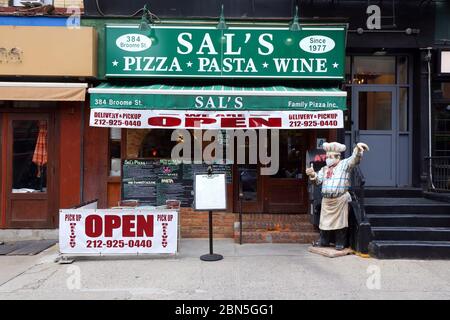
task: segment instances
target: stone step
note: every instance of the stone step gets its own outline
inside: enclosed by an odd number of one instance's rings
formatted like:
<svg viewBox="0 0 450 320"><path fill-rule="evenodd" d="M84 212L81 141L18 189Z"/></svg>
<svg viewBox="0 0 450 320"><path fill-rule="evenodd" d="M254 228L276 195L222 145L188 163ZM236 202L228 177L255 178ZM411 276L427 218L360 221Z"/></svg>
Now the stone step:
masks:
<svg viewBox="0 0 450 320"><path fill-rule="evenodd" d="M423 214L368 214L367 216L372 227L450 227L450 219L449 215Z"/></svg>
<svg viewBox="0 0 450 320"><path fill-rule="evenodd" d="M364 196L367 198L378 197L401 198L423 197L423 190L420 188L398 188L394 187L390 188L382 187L366 187L364 190Z"/></svg>
<svg viewBox="0 0 450 320"><path fill-rule="evenodd" d="M422 227L372 227L373 232L375 241L377 240L390 241L450 241L450 228Z"/></svg>
<svg viewBox="0 0 450 320"><path fill-rule="evenodd" d="M365 210L367 214L435 214L450 215L450 203L437 201L424 198L367 198L365 201Z"/></svg>
<svg viewBox="0 0 450 320"><path fill-rule="evenodd" d="M380 259L450 259L450 241L372 241L369 246L369 254L373 257Z"/></svg>

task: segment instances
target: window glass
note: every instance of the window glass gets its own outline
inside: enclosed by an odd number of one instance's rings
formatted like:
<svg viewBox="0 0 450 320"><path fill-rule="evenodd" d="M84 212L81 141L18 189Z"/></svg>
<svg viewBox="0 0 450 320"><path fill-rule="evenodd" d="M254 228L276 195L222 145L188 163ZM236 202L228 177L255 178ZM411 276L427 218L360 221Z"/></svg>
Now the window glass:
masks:
<svg viewBox="0 0 450 320"><path fill-rule="evenodd" d="M391 92L359 92L359 130L392 130L392 96Z"/></svg>
<svg viewBox="0 0 450 320"><path fill-rule="evenodd" d="M433 107L433 137L434 141L433 150L433 156L450 156L450 104L435 104Z"/></svg>
<svg viewBox="0 0 450 320"><path fill-rule="evenodd" d="M353 84L395 84L396 77L395 74L395 57L364 56L354 56L354 74Z"/></svg>
<svg viewBox="0 0 450 320"><path fill-rule="evenodd" d="M110 176L120 176L121 174L121 137L122 129L120 128L111 128L110 131L109 153L110 161Z"/></svg>
<svg viewBox="0 0 450 320"><path fill-rule="evenodd" d="M303 133L298 131L292 130L280 130L279 135L279 169L277 173L270 177L276 178L299 179L301 178L305 151L304 145L305 141L305 137Z"/></svg>
<svg viewBox="0 0 450 320"><path fill-rule="evenodd" d="M345 63L346 63L345 67L346 79L346 83L351 83L351 58L350 56L346 56Z"/></svg>
<svg viewBox="0 0 450 320"><path fill-rule="evenodd" d="M238 171L242 187L243 201L257 201L257 191L258 186L257 181L258 172L257 165L238 165Z"/></svg>
<svg viewBox="0 0 450 320"><path fill-rule="evenodd" d="M47 192L47 172L48 152L47 121L33 120L18 120L12 122L13 134L13 150L12 159L13 174L12 193Z"/></svg>
<svg viewBox="0 0 450 320"><path fill-rule="evenodd" d="M400 84L408 84L408 58L405 56L402 56L398 57L398 79L397 83Z"/></svg>
<svg viewBox="0 0 450 320"><path fill-rule="evenodd" d="M171 141L172 130L162 129L127 129L127 158L162 158L166 159L171 158L171 152L177 141Z"/></svg>
<svg viewBox="0 0 450 320"><path fill-rule="evenodd" d="M433 99L438 100L450 100L450 82L437 82L433 83L432 91L433 95Z"/></svg>

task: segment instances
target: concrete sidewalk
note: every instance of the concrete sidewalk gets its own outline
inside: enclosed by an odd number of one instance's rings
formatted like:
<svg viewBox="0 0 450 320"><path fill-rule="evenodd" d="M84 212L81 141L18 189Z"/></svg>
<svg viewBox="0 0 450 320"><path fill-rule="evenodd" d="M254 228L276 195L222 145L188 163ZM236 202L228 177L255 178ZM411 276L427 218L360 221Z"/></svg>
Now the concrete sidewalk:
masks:
<svg viewBox="0 0 450 320"><path fill-rule="evenodd" d="M366 259L354 256L331 259L309 253L307 245L289 244L255 244L237 245L231 240L215 240L215 252L225 255L225 260L217 262L201 262L199 256L208 252L208 240L182 240L180 254L176 257L146 257L122 258L118 257L80 258L70 265L61 265L53 262L57 255L56 246L36 256L0 256L0 300L5 299L450 299L450 261L388 260Z"/></svg>

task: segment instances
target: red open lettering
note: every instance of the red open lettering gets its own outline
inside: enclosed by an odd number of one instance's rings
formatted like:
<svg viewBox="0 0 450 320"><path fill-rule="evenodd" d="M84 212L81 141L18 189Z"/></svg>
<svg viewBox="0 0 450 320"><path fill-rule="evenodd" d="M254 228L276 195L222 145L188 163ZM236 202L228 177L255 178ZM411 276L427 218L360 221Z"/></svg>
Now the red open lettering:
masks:
<svg viewBox="0 0 450 320"><path fill-rule="evenodd" d="M85 224L85 232L88 237L96 238L101 236L108 237L112 237L115 230L119 229L123 237L153 237L154 233L154 215L148 215L147 216L141 215L137 216L133 215L125 215L121 216L117 215L106 215L103 217L99 215L90 215L86 217Z"/></svg>
<svg viewBox="0 0 450 320"><path fill-rule="evenodd" d="M216 119L210 118L186 118L186 127L190 128L193 127L200 127L202 123L203 124L212 124L217 122Z"/></svg>
<svg viewBox="0 0 450 320"><path fill-rule="evenodd" d="M221 121L221 127L224 128L244 128L246 127L245 118L222 118Z"/></svg>
<svg viewBox="0 0 450 320"><path fill-rule="evenodd" d="M280 118L271 118L267 119L261 118L250 118L249 121L249 127L253 128L256 127L260 127L264 126L267 127L280 128L282 125L282 119Z"/></svg>
<svg viewBox="0 0 450 320"><path fill-rule="evenodd" d="M115 229L117 229L121 227L121 218L120 216L112 215L109 215L105 216L105 232L104 236L107 237L112 237L114 228Z"/></svg>
<svg viewBox="0 0 450 320"><path fill-rule="evenodd" d="M152 215L147 215L147 217L143 216L137 216L137 227L136 236L141 237L145 235L145 236L149 237L153 237L154 233L154 216Z"/></svg>
<svg viewBox="0 0 450 320"><path fill-rule="evenodd" d="M102 235L103 228L102 223L103 225L102 217L98 215L90 215L86 217L85 222L85 232L88 237L92 237L93 238L98 237Z"/></svg>
<svg viewBox="0 0 450 320"><path fill-rule="evenodd" d="M125 215L121 218L123 219L122 224L123 222L123 228L122 233L123 237L133 237L135 232L134 231L135 226L134 219L135 221L135 216L131 215Z"/></svg>
<svg viewBox="0 0 450 320"><path fill-rule="evenodd" d="M174 117L164 116L158 116L156 117L151 117L148 119L148 123L150 126L163 127L173 127L180 126L182 122L182 120L178 118Z"/></svg>

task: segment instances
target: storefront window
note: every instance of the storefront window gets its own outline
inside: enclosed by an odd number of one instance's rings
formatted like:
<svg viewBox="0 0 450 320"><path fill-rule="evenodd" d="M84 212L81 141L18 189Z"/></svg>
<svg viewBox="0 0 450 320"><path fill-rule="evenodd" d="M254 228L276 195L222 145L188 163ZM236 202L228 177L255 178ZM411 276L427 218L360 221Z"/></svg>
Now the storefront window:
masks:
<svg viewBox="0 0 450 320"><path fill-rule="evenodd" d="M110 131L109 156L110 154L110 176L120 176L121 174L121 137L122 129L120 128L111 128Z"/></svg>
<svg viewBox="0 0 450 320"><path fill-rule="evenodd" d="M243 201L257 201L257 190L258 186L257 181L258 172L257 165L241 165L238 167L238 171L242 188L241 191L243 195Z"/></svg>
<svg viewBox="0 0 450 320"><path fill-rule="evenodd" d="M450 100L450 82L437 82L433 84L433 92L432 90L434 100Z"/></svg>
<svg viewBox="0 0 450 320"><path fill-rule="evenodd" d="M450 156L450 103L444 103L440 104L434 104L433 121L433 129L434 133L433 136L434 140L433 153L434 156Z"/></svg>
<svg viewBox="0 0 450 320"><path fill-rule="evenodd" d="M397 83L400 84L408 84L408 57L404 56L399 56L398 59L398 76Z"/></svg>
<svg viewBox="0 0 450 320"><path fill-rule="evenodd" d="M156 158L167 159L171 158L171 152L177 141L171 141L172 130L162 129L127 129L127 158Z"/></svg>
<svg viewBox="0 0 450 320"><path fill-rule="evenodd" d="M305 155L305 149L304 145L305 141L304 133L291 130L280 130L279 149L279 168L278 173L270 177L275 178L297 179L301 178L304 157Z"/></svg>
<svg viewBox="0 0 450 320"><path fill-rule="evenodd" d="M346 62L345 69L345 82L350 84L351 82L351 74L352 76L351 69L351 56L346 56L345 64Z"/></svg>
<svg viewBox="0 0 450 320"><path fill-rule="evenodd" d="M47 192L47 164L48 158L47 121L41 120L18 120L12 122L13 134L13 152L12 159L13 174L12 193L43 192Z"/></svg>
<svg viewBox="0 0 450 320"><path fill-rule="evenodd" d="M433 107L432 119L433 123L432 127L433 131L433 156L450 156L450 82L434 82L432 91Z"/></svg>
<svg viewBox="0 0 450 320"><path fill-rule="evenodd" d="M396 80L395 72L396 68L396 60L394 56L383 57L375 56L355 56L353 60L354 75L353 82L355 84L395 84Z"/></svg>

